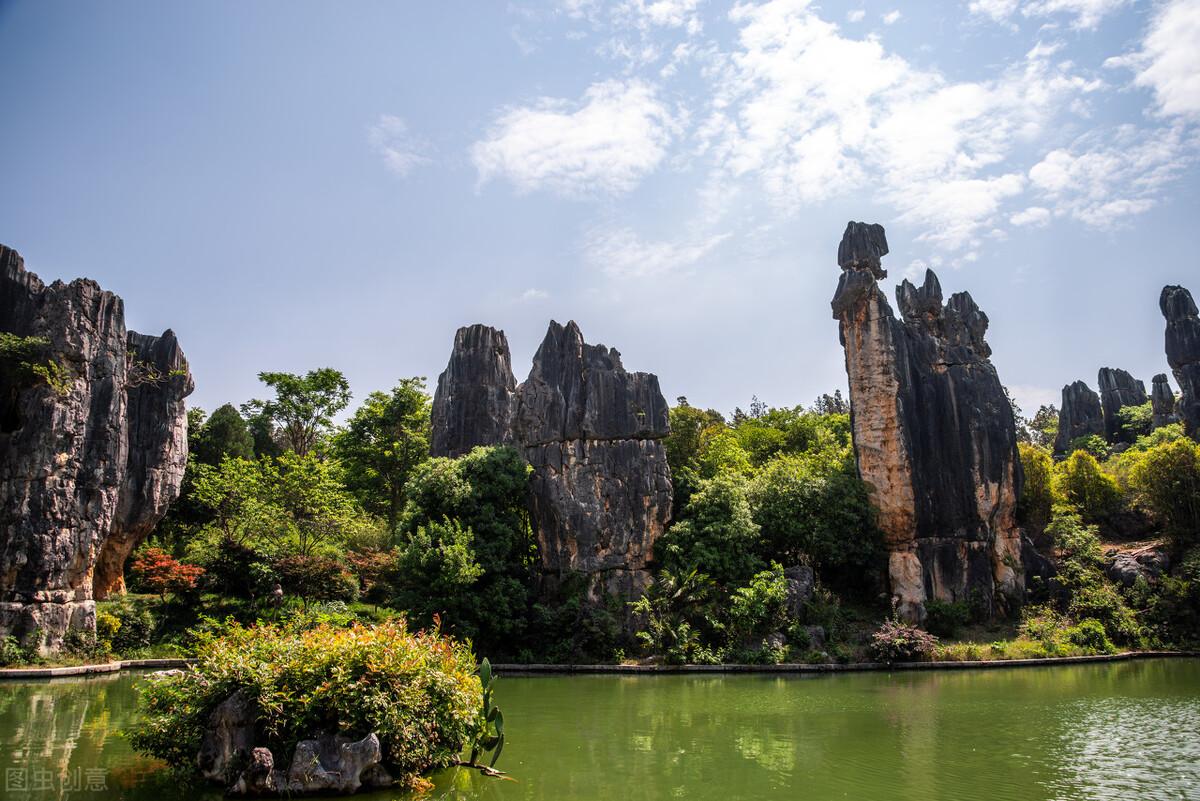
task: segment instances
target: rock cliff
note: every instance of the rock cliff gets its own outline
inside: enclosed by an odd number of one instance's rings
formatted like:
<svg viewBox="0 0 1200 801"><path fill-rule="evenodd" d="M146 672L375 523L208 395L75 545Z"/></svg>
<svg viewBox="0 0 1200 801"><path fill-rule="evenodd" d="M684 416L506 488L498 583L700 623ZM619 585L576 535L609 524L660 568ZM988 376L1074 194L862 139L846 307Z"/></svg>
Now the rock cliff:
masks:
<svg viewBox="0 0 1200 801"><path fill-rule="evenodd" d="M172 331L155 338L125 331L122 299L86 279L46 284L25 270L19 254L0 245L0 331L20 337L38 337L48 342L44 358L58 364L63 374L62 386L20 379L9 369L0 378L0 601L0 636L11 634L46 651L57 648L68 629L94 629L94 598L121 587L121 570L125 557L150 531L177 494L187 453L185 397L194 388L187 364Z"/></svg>
<svg viewBox="0 0 1200 801"><path fill-rule="evenodd" d="M668 408L653 374L625 371L618 351L585 343L581 331L573 321L564 326L552 321L526 381L514 388L504 333L482 326L460 329L446 372L439 379L433 422L434 455L462 453L445 443L497 444L511 443L520 448L532 468L529 501L533 526L539 542L543 574L551 581L572 571L589 575L592 594L611 592L632 598L650 581L646 566L653 554L653 545L669 520L672 492L670 473L661 439L668 433ZM486 349L473 346L476 341L487 342Z"/></svg>
<svg viewBox="0 0 1200 801"><path fill-rule="evenodd" d="M929 270L920 288L905 280L895 291L903 319L897 320L876 281L887 276L880 259L889 251L882 226L849 223L838 252L842 274L831 307L839 324L849 380L853 439L860 475L869 485L889 554L889 580L902 617L921 621L927 598L959 602L974 599L996 612L1010 610L1023 600L1022 539L1014 517L1022 480L1013 415L984 339L989 320L967 293L956 293L943 305L939 279Z"/></svg>
<svg viewBox="0 0 1200 801"><path fill-rule="evenodd" d="M1144 383L1124 370L1104 367L1099 370L1098 381L1104 426L1104 436L1108 442L1117 442L1123 438L1118 413L1121 408L1128 406L1141 406L1148 401Z"/></svg>
<svg viewBox="0 0 1200 801"><path fill-rule="evenodd" d="M1077 439L1095 435L1105 438L1105 421L1100 397L1082 381L1076 381L1063 387L1058 430L1054 444L1054 453L1061 456L1071 450L1072 443Z"/></svg>
<svg viewBox="0 0 1200 801"><path fill-rule="evenodd" d="M1165 286L1160 296L1160 308L1166 320L1165 346L1167 359L1180 388L1180 396L1177 406L1177 413L1189 435L1195 439L1200 439L1200 315L1189 291L1181 286Z"/></svg>
<svg viewBox="0 0 1200 801"><path fill-rule="evenodd" d="M1156 429L1179 421L1176 413L1176 399L1166 374L1160 374L1153 376L1150 397L1152 405L1152 427Z"/></svg>
<svg viewBox="0 0 1200 801"><path fill-rule="evenodd" d="M477 324L457 330L449 364L439 378L432 405L432 434L431 451L434 456L457 457L480 445L491 445L511 442L511 419L515 402L516 383L512 371L509 347L504 333L488 326Z"/></svg>

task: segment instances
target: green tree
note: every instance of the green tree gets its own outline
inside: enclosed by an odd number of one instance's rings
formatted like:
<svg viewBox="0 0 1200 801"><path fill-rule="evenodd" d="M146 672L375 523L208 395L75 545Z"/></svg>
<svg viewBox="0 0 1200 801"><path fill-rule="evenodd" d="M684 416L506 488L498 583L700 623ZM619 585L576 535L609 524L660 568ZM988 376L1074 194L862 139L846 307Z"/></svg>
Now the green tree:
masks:
<svg viewBox="0 0 1200 801"><path fill-rule="evenodd" d="M1055 499L1053 484L1053 475L1054 465L1049 453L1041 447L1025 443L1019 443L1018 447L1024 475L1024 485L1017 509L1019 518L1035 537L1040 536L1049 522Z"/></svg>
<svg viewBox="0 0 1200 801"><path fill-rule="evenodd" d="M258 378L275 392L275 398L267 401L253 400L244 405L242 409L247 418L257 418L260 426L262 420L269 420L278 431L286 447L302 456L306 455L332 427L334 416L348 405L351 395L348 382L341 372L331 368L322 368L308 372L304 376L281 372L260 372Z"/></svg>
<svg viewBox="0 0 1200 801"><path fill-rule="evenodd" d="M1153 427L1153 414L1152 405L1148 400L1145 404L1134 406L1125 406L1117 410L1118 424L1119 428L1118 439L1123 442L1132 443L1136 442L1138 438L1148 435Z"/></svg>
<svg viewBox="0 0 1200 801"><path fill-rule="evenodd" d="M1043 404L1038 409L1034 416L1028 421L1028 427L1033 445L1046 449L1052 448L1058 431L1059 412L1056 406L1052 404L1047 405Z"/></svg>
<svg viewBox="0 0 1200 801"><path fill-rule="evenodd" d="M217 408L189 441L189 459L208 465L216 466L226 457L250 460L254 458L254 440L244 419L235 407L229 403Z"/></svg>
<svg viewBox="0 0 1200 801"><path fill-rule="evenodd" d="M472 589L485 572L476 558L473 532L458 522L445 519L419 526L400 547L397 561L398 585L401 589L398 602L421 622L431 621L434 615L439 615L453 629L466 624L467 630L460 633L468 635L477 633L478 616L481 610L477 609L478 597Z"/></svg>
<svg viewBox="0 0 1200 801"><path fill-rule="evenodd" d="M243 545L262 539L266 532L279 525L280 510L273 503L274 488L278 480L278 474L273 462L268 460L259 461L225 457L216 467L198 462L191 470L192 485L189 497L200 511L205 521L219 533L220 538L228 542Z"/></svg>
<svg viewBox="0 0 1200 801"><path fill-rule="evenodd" d="M372 392L334 439L334 449L343 467L345 485L367 510L386 519L390 528L394 528L402 509L407 486L417 466L428 460L430 439L430 399L425 390L424 378L416 377L402 380L390 393Z"/></svg>
<svg viewBox="0 0 1200 801"><path fill-rule="evenodd" d="M1121 492L1116 480L1102 470L1095 457L1086 451L1076 450L1069 457L1055 465L1052 485L1054 493L1077 510L1086 522L1092 523L1101 521L1119 510L1122 500Z"/></svg>
<svg viewBox="0 0 1200 801"><path fill-rule="evenodd" d="M720 584L729 586L740 585L766 566L760 556L759 525L754 521L749 500L749 482L738 474L724 473L702 482L700 489L692 498L685 511L685 519L675 524L660 540L656 549L664 566L678 574L685 575L695 569L710 576Z"/></svg>
<svg viewBox="0 0 1200 801"><path fill-rule="evenodd" d="M1182 547L1200 542L1200 446L1188 439L1177 439L1154 446L1140 455L1130 472L1130 485L1140 500L1161 522L1166 533Z"/></svg>
<svg viewBox="0 0 1200 801"><path fill-rule="evenodd" d="M752 481L750 497L754 520L761 528L761 556L793 565L807 557L819 571L845 576L850 573L859 575L873 563L882 546L881 536L875 524L865 484L858 478L850 454L813 452L802 456L782 455L770 461Z"/></svg>

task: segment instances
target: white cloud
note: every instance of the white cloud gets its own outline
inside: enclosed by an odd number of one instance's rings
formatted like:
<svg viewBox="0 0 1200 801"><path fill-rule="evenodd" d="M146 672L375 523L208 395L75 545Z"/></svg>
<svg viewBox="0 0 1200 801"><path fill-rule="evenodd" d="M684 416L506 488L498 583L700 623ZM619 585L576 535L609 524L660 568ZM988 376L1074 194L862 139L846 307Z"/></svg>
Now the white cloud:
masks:
<svg viewBox="0 0 1200 801"><path fill-rule="evenodd" d="M881 16L882 22L886 25L891 25L900 20L902 16L901 10L896 9L886 13Z"/></svg>
<svg viewBox="0 0 1200 801"><path fill-rule="evenodd" d="M699 21L696 13L699 0L626 0L616 7L614 13L619 19L624 18L629 20L639 27L657 26L671 28L699 25Z"/></svg>
<svg viewBox="0 0 1200 801"><path fill-rule="evenodd" d="M972 0L967 8L972 15L987 17L996 22L1004 22L1016 11L1019 5L1019 0Z"/></svg>
<svg viewBox="0 0 1200 801"><path fill-rule="evenodd" d="M728 238L729 234L717 234L705 236L691 241L653 241L643 239L630 228L596 229L589 234L584 245L586 262L615 278L642 278L665 273L691 266L706 256L723 241Z"/></svg>
<svg viewBox="0 0 1200 801"><path fill-rule="evenodd" d="M1181 115L1200 116L1200 0L1172 0L1159 8L1152 21L1140 51L1127 56L1110 58L1104 64L1110 67L1129 67L1137 70L1135 84L1153 89L1160 113L1167 115Z"/></svg>
<svg viewBox="0 0 1200 801"><path fill-rule="evenodd" d="M715 110L699 129L700 151L711 155L731 178L758 177L770 200L785 212L852 192L870 191L893 206L902 220L919 227L920 238L947 250L967 250L1000 224L1007 202L1021 194L1026 184L1024 169L1005 165L1017 145L1037 138L1061 109L1103 85L1074 74L1069 63L1055 63L1056 44L1040 44L992 80L953 82L939 72L920 68L885 50L879 38L847 39L834 24L819 19L804 0L776 0L758 6L737 5L730 18L740 26L738 44L718 82Z"/></svg>
<svg viewBox="0 0 1200 801"><path fill-rule="evenodd" d="M668 109L657 97L655 88L641 81L610 80L591 85L577 104L546 97L529 106L510 108L500 115L485 138L472 145L471 156L482 184L496 177L506 177L520 193L543 189L571 197L629 192L662 162L677 126Z"/></svg>
<svg viewBox="0 0 1200 801"><path fill-rule="evenodd" d="M1012 396L1019 404L1025 416L1030 417L1037 412L1038 408L1043 405L1057 405L1061 399L1061 391L1040 386L1016 384L1008 387Z"/></svg>
<svg viewBox="0 0 1200 801"><path fill-rule="evenodd" d="M380 116L379 120L369 128L368 137L371 146L383 159L386 166L396 175L405 176L413 169L429 162L429 158L425 154L427 146L412 136L405 121L400 117L386 114Z"/></svg>
<svg viewBox="0 0 1200 801"><path fill-rule="evenodd" d="M846 17L847 21L851 23L857 23L862 21L865 17L866 13L864 9L854 9L847 12Z"/></svg>
<svg viewBox="0 0 1200 801"><path fill-rule="evenodd" d="M1129 4L1132 0L1027 0L1023 3L1018 0L972 0L967 8L972 15L988 18L997 23L1006 24L1015 29L1009 21L1018 10L1026 18L1043 18L1061 15L1070 17L1071 27L1080 30L1094 29L1108 15Z"/></svg>
<svg viewBox="0 0 1200 801"><path fill-rule="evenodd" d="M1056 214L1066 215L1094 227L1107 227L1152 208L1165 188L1194 160L1197 143L1193 134L1180 127L1140 130L1130 124L1111 131L1099 131L1078 140L1069 147L1052 150L1029 170L1029 179L1034 189L1054 207Z"/></svg>
<svg viewBox="0 0 1200 801"><path fill-rule="evenodd" d="M1071 26L1077 29L1091 29L1096 27L1104 17L1128 4L1131 0L1032 0L1022 6L1021 13L1028 17L1046 17L1058 14L1064 14L1072 17Z"/></svg>
<svg viewBox="0 0 1200 801"><path fill-rule="evenodd" d="M549 298L549 293L545 290L537 288L529 288L522 293L519 299L523 302L530 302L543 300Z"/></svg>
<svg viewBox="0 0 1200 801"><path fill-rule="evenodd" d="M1023 226L1028 225L1036 227L1043 227L1050 221L1052 214L1050 210L1044 207L1036 206L1031 206L1010 216L1009 220L1011 224L1018 226Z"/></svg>

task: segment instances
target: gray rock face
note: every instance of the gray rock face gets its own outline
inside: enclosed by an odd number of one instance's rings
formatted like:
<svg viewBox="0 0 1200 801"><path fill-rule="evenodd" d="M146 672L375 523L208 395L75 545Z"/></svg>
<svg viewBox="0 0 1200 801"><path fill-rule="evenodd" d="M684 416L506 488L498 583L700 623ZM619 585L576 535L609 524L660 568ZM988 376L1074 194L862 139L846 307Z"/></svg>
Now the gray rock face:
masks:
<svg viewBox="0 0 1200 801"><path fill-rule="evenodd" d="M1164 550L1157 548L1143 548L1135 551L1109 551L1106 555L1105 574L1113 581L1131 588L1138 578L1143 578L1152 583L1170 569L1170 558Z"/></svg>
<svg viewBox="0 0 1200 801"><path fill-rule="evenodd" d="M490 343L503 342L503 335L482 325L460 330L447 370L441 378L434 408L434 455L464 453L444 443L515 444L533 468L530 484L530 511L540 548L543 573L549 581L573 571L591 576L591 594L612 593L627 597L639 595L650 581L646 565L652 557L654 543L669 521L673 487L661 438L669 432L668 409L654 374L625 371L618 351L586 343L574 321L564 326L552 321L526 381L514 388L506 344L480 349L463 332L486 331L477 338Z"/></svg>
<svg viewBox="0 0 1200 801"><path fill-rule="evenodd" d="M1059 414L1059 426L1054 445L1054 452L1059 455L1066 454L1071 448L1071 443L1077 439L1094 435L1105 437L1105 427L1104 416L1100 397L1081 380L1063 387L1061 404Z"/></svg>
<svg viewBox="0 0 1200 801"><path fill-rule="evenodd" d="M187 453L185 396L194 388L187 364L171 331L155 338L125 331L122 299L86 279L47 285L26 270L18 253L0 245L0 330L23 337L36 336L49 340L48 354L66 369L69 385L64 395L42 382L16 384L0 378L0 384L0 473L0 636L11 634L47 652L56 649L69 628L94 629L94 597L120 587L121 565L128 554L150 531L177 494Z"/></svg>
<svg viewBox="0 0 1200 801"><path fill-rule="evenodd" d="M1126 406L1140 406L1148 402L1144 382L1134 378L1125 370L1104 367L1099 370L1098 378L1106 441L1115 442L1123 439L1118 414L1120 409Z"/></svg>
<svg viewBox="0 0 1200 801"><path fill-rule="evenodd" d="M477 324L457 330L453 351L446 369L439 377L432 405L433 436L430 451L435 456L457 457L480 445L507 444L511 442L511 420L515 399L516 383L512 372L510 351L504 332L487 326Z"/></svg>
<svg viewBox="0 0 1200 801"><path fill-rule="evenodd" d="M197 767L202 777L225 786L232 783L254 749L256 708L252 700L240 691L231 695L214 709L210 716L202 738L196 761Z"/></svg>
<svg viewBox="0 0 1200 801"><path fill-rule="evenodd" d="M785 569L784 573L787 586L786 604L789 616L795 619L801 618L805 610L805 606L813 597L815 590L815 575L813 569L806 565L797 565Z"/></svg>
<svg viewBox="0 0 1200 801"><path fill-rule="evenodd" d="M1150 398L1153 413L1152 426L1156 429L1179 421L1176 413L1176 401L1174 393L1170 386L1167 375L1159 373L1153 377Z"/></svg>
<svg viewBox="0 0 1200 801"><path fill-rule="evenodd" d="M1181 391L1176 411L1190 437L1200 440L1200 315L1190 293L1182 286L1165 286L1160 296L1160 308L1166 320L1165 342L1167 361L1171 367Z"/></svg>
<svg viewBox="0 0 1200 801"><path fill-rule="evenodd" d="M838 252L843 272L831 304L845 350L850 389L852 430L859 472L870 486L889 553L889 580L901 615L912 621L923 619L925 599L966 600L977 594L990 610L1005 611L1022 602L1024 590L1020 532L1014 515L1022 481L1013 416L984 340L988 319L967 293L958 293L943 305L940 283L931 271L920 288L905 281L896 289L903 320L897 320L876 282L882 271L877 258L888 251L882 227L849 223Z"/></svg>

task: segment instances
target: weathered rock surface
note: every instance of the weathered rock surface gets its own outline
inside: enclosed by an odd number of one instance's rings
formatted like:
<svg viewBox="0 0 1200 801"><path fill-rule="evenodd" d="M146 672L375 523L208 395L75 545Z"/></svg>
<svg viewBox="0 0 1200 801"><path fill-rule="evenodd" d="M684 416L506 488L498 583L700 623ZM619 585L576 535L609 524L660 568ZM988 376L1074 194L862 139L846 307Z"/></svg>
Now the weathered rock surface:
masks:
<svg viewBox="0 0 1200 801"><path fill-rule="evenodd" d="M1146 547L1129 551L1111 550L1106 553L1105 572L1108 578L1127 587L1132 587L1139 577L1153 583L1170 569L1170 559L1165 550L1157 547Z"/></svg>
<svg viewBox="0 0 1200 801"><path fill-rule="evenodd" d="M1160 308L1166 320L1165 345L1167 359L1180 389L1180 396L1177 406L1177 413L1189 435L1195 439L1200 439L1200 315L1189 291L1181 286L1165 286L1160 296Z"/></svg>
<svg viewBox="0 0 1200 801"><path fill-rule="evenodd" d="M23 337L36 336L49 340L49 355L65 368L70 383L63 395L44 383L0 386L0 581L0 636L11 634L45 651L57 648L68 628L94 629L94 596L120 587L120 570L124 557L146 536L177 494L186 453L186 415L183 399L194 387L186 363L171 331L155 338L125 331L122 299L86 279L47 285L25 269L18 253L0 245L0 330Z"/></svg>
<svg viewBox="0 0 1200 801"><path fill-rule="evenodd" d="M453 351L446 369L439 377L432 405L432 433L431 451L434 456L459 457L479 445L507 444L511 442L511 418L514 410L516 383L512 372L510 351L504 332L487 326L477 324L457 330Z"/></svg>
<svg viewBox="0 0 1200 801"><path fill-rule="evenodd" d="M255 748L255 723L257 711L254 701L238 690L216 707L210 714L196 759L197 768L204 779L226 786L233 782Z"/></svg>
<svg viewBox="0 0 1200 801"><path fill-rule="evenodd" d="M1099 370L1098 381L1104 424L1104 435L1107 441L1114 442L1122 440L1122 433L1118 413L1121 408L1128 406L1141 406L1148 401L1144 383L1134 377L1125 370L1105 367Z"/></svg>
<svg viewBox="0 0 1200 801"><path fill-rule="evenodd" d="M787 586L786 603L789 616L793 619L803 619L805 612L805 606L813 597L815 590L815 574L812 568L806 565L796 565L785 569L784 573Z"/></svg>
<svg viewBox="0 0 1200 801"><path fill-rule="evenodd" d="M1152 408L1152 427L1156 429L1177 422L1178 418L1176 414L1176 399L1166 374L1159 374L1153 376L1150 397Z"/></svg>
<svg viewBox="0 0 1200 801"><path fill-rule="evenodd" d="M668 409L654 374L625 371L618 351L586 343L574 321L564 326L552 321L525 382L515 387L503 334L482 326L460 329L447 370L441 377L434 407L434 455L452 455L468 449L451 444L489 445L511 443L519 447L533 469L530 484L530 511L540 548L543 574L551 581L573 572L588 574L592 595L611 593L627 597L639 595L650 580L646 565L652 557L654 543L669 521L672 493L670 473L661 439L669 432Z"/></svg>
<svg viewBox="0 0 1200 801"><path fill-rule="evenodd" d="M1077 439L1094 435L1105 437L1104 413L1099 395L1093 391L1082 381L1076 381L1063 387L1059 416L1058 432L1054 444L1054 454L1062 455L1071 450L1071 443Z"/></svg>
<svg viewBox="0 0 1200 801"><path fill-rule="evenodd" d="M911 620L923 619L925 599L968 600L974 595L990 609L1003 612L1021 603L1024 592L1021 539L1014 512L1022 481L1013 415L983 338L989 321L967 293L957 293L943 306L940 283L930 270L919 288L906 281L896 289L903 320L897 320L876 281L885 274L879 258L888 251L882 227L849 223L838 253L843 273L831 304L845 350L850 389L852 430L859 472L869 486L889 553L889 580L901 615Z"/></svg>

